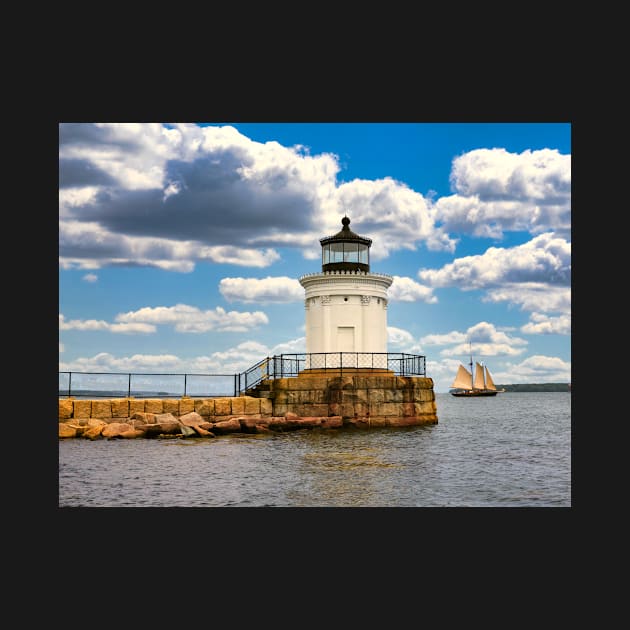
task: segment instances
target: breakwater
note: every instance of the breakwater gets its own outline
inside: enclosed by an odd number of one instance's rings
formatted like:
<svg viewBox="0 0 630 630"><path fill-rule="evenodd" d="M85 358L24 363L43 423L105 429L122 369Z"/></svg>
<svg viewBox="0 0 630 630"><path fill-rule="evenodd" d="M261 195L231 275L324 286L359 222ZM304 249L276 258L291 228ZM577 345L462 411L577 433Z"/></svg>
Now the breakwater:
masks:
<svg viewBox="0 0 630 630"><path fill-rule="evenodd" d="M249 394L235 397L160 399L121 398L98 400L59 398L59 438L85 437L89 439L119 437L126 438L166 436L200 436L209 437L234 432L257 433L317 428L330 429L350 426L366 428L409 426L438 423L433 383L431 378L396 376L387 371L365 373L358 370L353 374L337 375L323 375L316 372L303 373L296 377L265 380Z"/></svg>

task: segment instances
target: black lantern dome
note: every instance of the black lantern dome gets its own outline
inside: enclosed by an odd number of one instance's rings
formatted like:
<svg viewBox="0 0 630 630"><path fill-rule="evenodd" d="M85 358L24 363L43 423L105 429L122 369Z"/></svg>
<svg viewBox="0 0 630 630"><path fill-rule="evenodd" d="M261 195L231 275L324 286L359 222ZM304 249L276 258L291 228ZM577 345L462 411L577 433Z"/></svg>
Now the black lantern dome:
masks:
<svg viewBox="0 0 630 630"><path fill-rule="evenodd" d="M349 229L350 219L345 215L341 221L343 228L337 234L320 239L322 250L322 271L358 271L369 272L369 249L373 240L358 235Z"/></svg>

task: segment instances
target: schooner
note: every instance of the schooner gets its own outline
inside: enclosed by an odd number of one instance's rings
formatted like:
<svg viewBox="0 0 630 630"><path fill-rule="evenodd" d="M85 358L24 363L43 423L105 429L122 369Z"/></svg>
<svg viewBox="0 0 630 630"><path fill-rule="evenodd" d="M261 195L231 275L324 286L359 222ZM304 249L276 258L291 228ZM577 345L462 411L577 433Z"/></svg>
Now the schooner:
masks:
<svg viewBox="0 0 630 630"><path fill-rule="evenodd" d="M498 392L488 369L485 365L475 362L474 379L472 374L473 368L473 357L471 348L470 361L470 371L460 364L454 380L451 386L452 390L450 393L454 396L468 397L481 396L495 396Z"/></svg>

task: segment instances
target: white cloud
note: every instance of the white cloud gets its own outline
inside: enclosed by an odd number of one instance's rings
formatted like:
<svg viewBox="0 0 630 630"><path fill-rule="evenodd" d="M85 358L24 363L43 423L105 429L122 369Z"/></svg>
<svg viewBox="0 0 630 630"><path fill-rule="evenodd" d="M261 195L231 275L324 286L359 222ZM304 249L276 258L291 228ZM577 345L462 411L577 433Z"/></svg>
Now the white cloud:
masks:
<svg viewBox="0 0 630 630"><path fill-rule="evenodd" d="M361 234L366 234L374 240L369 254L375 260L385 258L393 251L401 249L415 250L419 243L424 242L430 250L454 252L455 242L442 229L436 227L431 201L401 182L387 177L379 180L364 180L356 179L340 185L337 192L338 202L326 216L322 217L324 225L335 228L333 233L340 229L339 208L343 208L351 218L351 230L354 224Z"/></svg>
<svg viewBox="0 0 630 630"><path fill-rule="evenodd" d="M354 226L374 239L372 257L376 260L397 249L415 250L422 242L431 250L453 251L456 243L436 224L431 200L389 177L373 181L357 179L337 186L336 178L340 168L337 155L326 153L313 155L303 146L286 147L276 142L256 143L229 126L164 125L135 123L97 124L60 124L60 258L64 268L94 268L95 264L149 265L186 273L199 260L263 267L279 259L273 247L286 246L300 248L306 259L319 258L319 237L340 231L340 217L345 211L352 216Z"/></svg>
<svg viewBox="0 0 630 630"><path fill-rule="evenodd" d="M421 342L428 345L441 345L460 344L464 342L467 342L468 338L467 334L457 331L452 331L445 334L432 334L424 336L420 339Z"/></svg>
<svg viewBox="0 0 630 630"><path fill-rule="evenodd" d="M392 284L388 290L388 295L390 300L395 301L411 302L420 301L431 304L438 303L437 297L433 295L433 289L420 284L410 278L394 275Z"/></svg>
<svg viewBox="0 0 630 630"><path fill-rule="evenodd" d="M569 237L571 222L571 155L562 155L556 149L526 150L519 154L511 153L501 148L473 150L454 159L450 178L452 188L456 194L436 200L435 209L435 219L447 230L481 237L501 238L504 231L526 230L534 235L551 230Z"/></svg>
<svg viewBox="0 0 630 630"><path fill-rule="evenodd" d="M469 355L472 347L473 354L478 357L485 356L516 356L523 353L528 342L522 338L510 336L503 331L497 329L494 324L482 321L468 328L465 332L455 331L439 335L428 335L421 338L421 343L428 345L447 345L452 346L444 349L439 353L444 357L464 357Z"/></svg>
<svg viewBox="0 0 630 630"><path fill-rule="evenodd" d="M492 302L507 301L521 305L523 309L534 310L567 311L570 307L571 255L571 243L550 233L536 237L524 244L510 248L490 247L484 254L459 258L439 269L422 269L418 271L418 276L433 287L443 287L454 286L464 291L484 288L487 292L483 300Z"/></svg>
<svg viewBox="0 0 630 630"><path fill-rule="evenodd" d="M275 345L271 350L271 355L290 354L300 354L306 352L306 337L300 337L286 342Z"/></svg>
<svg viewBox="0 0 630 630"><path fill-rule="evenodd" d="M230 302L237 301L247 303L286 303L304 300L304 290L297 279L293 279L285 276L281 277L268 277L262 279L237 277L233 278L223 278L219 284L219 292Z"/></svg>
<svg viewBox="0 0 630 630"><path fill-rule="evenodd" d="M413 335L406 330L391 326L387 326L387 334L388 344L396 346L405 346L403 347L408 348L413 344L414 340Z"/></svg>
<svg viewBox="0 0 630 630"><path fill-rule="evenodd" d="M503 371L493 375L495 382L512 383L532 383L555 382L571 382L571 363L563 360L557 357L551 357L543 355L534 355L527 358L518 364L507 364Z"/></svg>
<svg viewBox="0 0 630 630"><path fill-rule="evenodd" d="M456 286L462 290L491 288L510 283L541 282L552 285L570 285L571 275L571 243L551 233L547 233L536 237L524 244L510 248L489 247L483 255L469 256L457 259L438 270L423 269L418 272L419 277L434 287Z"/></svg>
<svg viewBox="0 0 630 630"><path fill-rule="evenodd" d="M520 332L528 334L560 334L567 335L571 334L571 318L570 314L563 315L556 317L550 317L540 313L532 313L530 317L530 322L521 327Z"/></svg>
<svg viewBox="0 0 630 630"><path fill-rule="evenodd" d="M271 348L256 341L246 341L226 350L215 352L208 356L203 355L190 358L181 358L171 354L150 355L136 354L129 357L116 357L109 353L98 353L92 357L80 358L67 362L60 362L58 371L144 373L158 373L216 375L232 375L245 371L266 357L283 353L288 354L304 352L305 339L302 337Z"/></svg>
<svg viewBox="0 0 630 630"><path fill-rule="evenodd" d="M503 301L518 305L525 311L539 311L561 313L566 316L571 314L571 288L552 286L542 283L526 282L521 284L516 283L508 284L501 288L488 290L482 301L499 303Z"/></svg>
<svg viewBox="0 0 630 630"><path fill-rule="evenodd" d="M339 231L341 213L348 213L359 232L373 239L372 260L379 260L400 249L415 250L423 243L429 250L453 252L457 241L448 235L447 230L497 238L506 230L527 230L536 235L551 230L568 238L570 228L571 156L549 149L512 154L503 149L479 149L454 158L451 179L455 194L436 201L389 177L376 180L357 179L337 185L336 178L340 170L338 155L327 153L312 156L305 146L286 147L274 141L262 143L253 141L230 126L164 125L154 123L60 124L60 257L66 267L93 268L95 260L102 264L148 265L187 273L199 259L265 268L279 258L273 247L299 247L307 260L319 257L318 238Z"/></svg>
<svg viewBox="0 0 630 630"><path fill-rule="evenodd" d="M150 324L139 322L113 324L102 320L66 320L64 314L59 314L59 330L99 331L107 331L112 333L131 334L148 334L156 332L156 327Z"/></svg>
<svg viewBox="0 0 630 630"><path fill-rule="evenodd" d="M60 363L59 370L64 371L91 372L133 372L137 373L150 372L179 372L182 366L182 361L177 356L168 354L156 355L146 355L136 354L130 357L114 357L111 353L102 352L88 358L78 358L68 362Z"/></svg>
<svg viewBox="0 0 630 630"><path fill-rule="evenodd" d="M98 280L98 276L97 275L92 273L87 273L89 274L84 275L82 279L87 282L92 283L96 282Z"/></svg>
<svg viewBox="0 0 630 630"><path fill-rule="evenodd" d="M227 264L250 267L265 267L269 266L280 259L280 255L273 249L268 249L260 250L248 248L243 248L227 246L214 246L212 247L200 247L195 251L199 259L216 263Z"/></svg>
<svg viewBox="0 0 630 630"><path fill-rule="evenodd" d="M265 313L260 311L250 312L226 311L221 307L217 307L213 310L202 311L196 307L180 304L170 307L145 307L138 310L119 314L115 317L116 323L112 323L101 320L66 320L63 314L59 315L59 330L104 331L129 334L138 333L155 333L158 325L172 325L177 332L188 333L202 333L211 330L226 332L245 332L260 325L267 324L269 320Z"/></svg>
<svg viewBox="0 0 630 630"><path fill-rule="evenodd" d="M314 213L320 206L334 202L335 180L339 168L336 157L330 154L311 156L300 147L285 147L276 142L256 143L229 126L200 127L192 124L163 125L155 124L60 124L60 217L62 226L67 221L83 223L84 232L93 233L92 238L82 239L83 249L79 254L68 250L68 242L61 239L60 258L100 260L111 265L112 259L108 252L111 235L119 238L117 261L129 260L131 264L155 264L163 258L150 247L148 256L141 256L143 239L161 240L165 258L177 257L175 243L193 244L188 249L187 260L194 261L199 255L213 261L265 267L279 257L271 248L277 237L279 244L300 242L304 230L310 230ZM254 242L264 247L259 253L251 246ZM314 235L308 246L318 243Z"/></svg>
<svg viewBox="0 0 630 630"><path fill-rule="evenodd" d="M60 223L59 234L60 249L67 253L60 257L60 266L64 269L97 269L107 265L148 266L187 274L194 270L196 260L255 267L266 267L280 259L279 253L272 249L257 249L226 246L206 247L195 241L175 241L163 238L144 237L140 236L132 237L107 231L97 224L68 220ZM85 256L88 252L96 254L97 258Z"/></svg>
<svg viewBox="0 0 630 630"><path fill-rule="evenodd" d="M244 332L269 322L267 315L260 311L250 312L226 311L221 307L217 307L213 310L202 311L196 307L183 304L178 304L171 307L145 307L138 310L120 314L116 316L116 321L126 323L140 322L161 325L173 325L177 332L192 333L202 333L211 330L229 332Z"/></svg>

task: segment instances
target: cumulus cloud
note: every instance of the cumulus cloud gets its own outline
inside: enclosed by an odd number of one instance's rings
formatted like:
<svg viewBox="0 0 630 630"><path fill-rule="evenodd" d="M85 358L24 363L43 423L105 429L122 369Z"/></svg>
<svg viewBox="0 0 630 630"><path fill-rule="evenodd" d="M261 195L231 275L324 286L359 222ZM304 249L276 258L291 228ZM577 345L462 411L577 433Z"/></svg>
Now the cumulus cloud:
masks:
<svg viewBox="0 0 630 630"><path fill-rule="evenodd" d="M168 354L152 355L146 355L136 354L130 357L116 357L106 352L102 352L90 357L78 358L68 362L60 362L59 371L96 372L178 372L184 363L177 356Z"/></svg>
<svg viewBox="0 0 630 630"><path fill-rule="evenodd" d="M59 330L99 331L104 331L121 334L148 334L156 332L156 326L142 322L116 323L112 323L101 320L66 320L64 314L59 314Z"/></svg>
<svg viewBox="0 0 630 630"><path fill-rule="evenodd" d="M113 264L156 266L175 271L188 271L199 260L254 266L268 266L278 259L275 247L300 248L305 258L316 259L320 255L319 238L340 231L340 215L348 213L356 226L374 240L372 258L383 258L396 249L415 250L422 242L431 250L454 251L455 243L436 222L431 200L390 177L374 181L357 179L337 186L336 178L340 168L337 155L326 153L313 155L303 146L286 147L276 142L254 142L229 125L201 127L193 124L170 125L133 123L61 124L59 130L59 173L60 257L65 267L92 268Z"/></svg>
<svg viewBox="0 0 630 630"><path fill-rule="evenodd" d="M528 334L554 334L571 335L571 318L570 314L552 317L539 313L532 313L530 317L530 322L521 327L520 332Z"/></svg>
<svg viewBox="0 0 630 630"><path fill-rule="evenodd" d="M414 340L413 335L406 330L391 326L387 326L387 334L388 344L395 346L402 346L409 348L413 344Z"/></svg>
<svg viewBox="0 0 630 630"><path fill-rule="evenodd" d="M75 255L62 240L60 252L62 258L87 258L109 264L112 257L108 250L113 240L121 251L114 257L119 261L135 261L146 265L146 259L160 259L160 255L138 256L136 241L164 242L166 258L175 257L178 243L186 244L186 260L193 262L198 259L197 249L209 247L208 260L215 261L225 254L220 251L212 253L212 248L228 246L235 252L262 249L258 262L268 265L275 260L272 249L277 236L283 245L287 233L301 234L312 228L313 214L335 188L335 178L339 168L334 155L309 156L297 147L285 147L276 142L256 143L229 126L173 125L118 123L114 124L61 124L59 136L60 196L60 219L83 224L85 231L94 233L94 237L84 242L85 253ZM228 261L245 264L238 254ZM79 193L88 190L81 200Z"/></svg>
<svg viewBox="0 0 630 630"><path fill-rule="evenodd" d="M304 290L297 279L293 279L285 276L279 277L268 277L262 279L237 277L233 278L223 278L219 284L219 291L229 303L235 301L247 303L286 303L304 300Z"/></svg>
<svg viewBox="0 0 630 630"><path fill-rule="evenodd" d="M59 330L104 331L113 333L138 334L156 333L157 325L172 325L177 332L188 333L203 333L211 330L226 332L245 332L261 325L267 324L269 320L266 314L260 311L250 312L226 311L221 307L217 307L213 310L202 311L196 307L183 304L178 304L171 307L145 307L138 310L119 314L115 317L116 323L112 323L101 320L67 320L63 314L59 315Z"/></svg>
<svg viewBox="0 0 630 630"><path fill-rule="evenodd" d="M202 311L196 307L183 304L178 304L171 307L145 307L138 310L120 314L115 317L117 322L130 323L139 322L157 325L172 325L177 332L190 333L202 333L211 330L229 332L244 332L269 322L267 315L260 311L250 312L226 311L221 307L217 307L213 310Z"/></svg>
<svg viewBox="0 0 630 630"><path fill-rule="evenodd" d="M401 182L388 177L376 181L356 179L339 186L338 192L339 206L345 209L360 232L372 238L371 257L376 260L387 257L391 252L400 249L415 250L419 243L425 243L430 250L454 252L456 242L448 236L444 230L436 226L431 201ZM339 211L334 207L334 214L324 217L325 224L339 224Z"/></svg>
<svg viewBox="0 0 630 630"><path fill-rule="evenodd" d="M392 284L388 290L388 295L390 300L395 301L412 302L419 301L431 304L437 303L438 299L433 293L433 289L420 284L410 278L394 275Z"/></svg>
<svg viewBox="0 0 630 630"><path fill-rule="evenodd" d="M138 354L128 357L116 357L110 353L102 352L91 357L79 358L72 361L59 363L59 371L97 372L148 373L159 373L213 375L232 375L248 369L265 357L282 354L303 353L306 340L302 337L271 347L256 341L245 341L231 348L209 354L184 359L172 354Z"/></svg>
<svg viewBox="0 0 630 630"><path fill-rule="evenodd" d="M92 273L87 273L89 274L84 275L82 279L87 282L92 283L96 282L98 280L98 276L97 275Z"/></svg>
<svg viewBox="0 0 630 630"><path fill-rule="evenodd" d="M463 290L494 288L512 283L517 284L536 282L559 286L570 286L571 278L571 243L551 233L547 233L536 237L528 242L511 248L490 247L483 255L469 256L457 259L438 270L422 269L418 272L418 277L434 287L455 286Z"/></svg>
<svg viewBox="0 0 630 630"><path fill-rule="evenodd" d="M445 230L482 237L501 238L504 231L527 231L534 234L550 231L569 237L571 225L571 155L560 154L556 149L526 150L521 153L511 153L501 148L475 150L454 158L450 178L451 186L455 194L437 200L435 204L435 218Z"/></svg>
<svg viewBox="0 0 630 630"><path fill-rule="evenodd" d="M298 354L306 352L306 337L305 336L275 345L271 350L271 355L290 354Z"/></svg>
<svg viewBox="0 0 630 630"><path fill-rule="evenodd" d="M421 342L430 345L445 345L460 344L468 340L467 333L463 333L458 331L453 331L443 334L432 334L421 337Z"/></svg>
<svg viewBox="0 0 630 630"><path fill-rule="evenodd" d="M258 267L266 267L279 259L279 254L271 249L263 249L241 248L229 246L203 246L195 241L175 241L164 239L118 235L103 229L97 223L83 223L72 220L60 222L59 235L60 251L64 251L60 258L60 268L98 269L104 265L117 266L146 266L159 268L167 271L190 272L194 269L193 259L219 263Z"/></svg>
<svg viewBox="0 0 630 630"><path fill-rule="evenodd" d="M571 382L571 363L563 360L557 357L551 357L543 355L533 355L516 364L508 363L502 372L497 373L494 380L498 383L497 378L502 380L498 382L511 383L532 383L555 382Z"/></svg>
<svg viewBox="0 0 630 630"><path fill-rule="evenodd" d="M494 324L482 321L468 328L465 332L455 331L439 335L428 335L421 338L420 342L429 346L436 345L450 345L439 353L444 357L459 357L469 355L472 344L475 356L516 356L523 353L528 342L522 338L510 336L505 332L496 328Z"/></svg>
<svg viewBox="0 0 630 630"><path fill-rule="evenodd" d="M280 255L273 249L263 249L241 248L230 246L214 246L210 247L200 247L195 250L199 260L209 261L210 262L250 267L267 267L280 259Z"/></svg>
<svg viewBox="0 0 630 630"><path fill-rule="evenodd" d="M564 288L541 283L532 282L520 284L509 284L500 288L488 290L482 301L487 302L506 302L520 306L521 310L528 311L539 311L559 313L570 316L571 308L571 287Z"/></svg>
<svg viewBox="0 0 630 630"><path fill-rule="evenodd" d="M510 248L490 247L484 254L459 258L439 269L422 269L418 271L418 277L433 287L456 287L464 291L476 289L487 291L482 301L495 302L505 301L521 305L522 310L535 310L551 312L568 312L570 307L571 261L571 243L551 233L540 235L521 245Z"/></svg>

